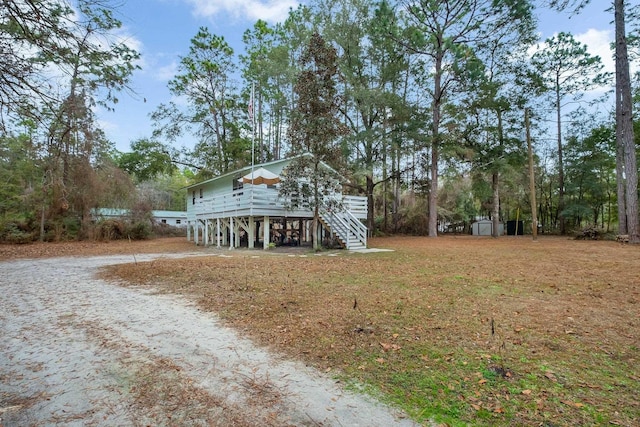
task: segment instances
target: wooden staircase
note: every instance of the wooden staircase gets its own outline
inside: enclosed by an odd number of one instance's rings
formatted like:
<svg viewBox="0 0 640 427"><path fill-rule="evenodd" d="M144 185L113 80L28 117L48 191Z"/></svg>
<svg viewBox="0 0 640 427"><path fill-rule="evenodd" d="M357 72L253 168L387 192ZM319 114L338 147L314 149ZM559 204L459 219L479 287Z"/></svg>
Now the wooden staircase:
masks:
<svg viewBox="0 0 640 427"><path fill-rule="evenodd" d="M367 249L367 227L347 209L341 210L322 210L320 213L320 222L332 233L336 236L346 249L351 250Z"/></svg>

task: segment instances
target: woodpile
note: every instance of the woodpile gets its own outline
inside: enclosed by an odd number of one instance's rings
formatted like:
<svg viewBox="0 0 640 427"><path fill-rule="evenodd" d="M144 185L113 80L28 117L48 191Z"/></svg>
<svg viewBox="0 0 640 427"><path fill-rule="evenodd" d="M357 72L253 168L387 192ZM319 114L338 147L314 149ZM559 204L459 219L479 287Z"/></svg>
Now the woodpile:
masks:
<svg viewBox="0 0 640 427"><path fill-rule="evenodd" d="M590 226L592 227L587 227L585 228L576 235L575 239L578 240L599 240L601 236L599 231L597 228Z"/></svg>
<svg viewBox="0 0 640 427"><path fill-rule="evenodd" d="M616 237L616 241L622 243L629 243L629 235L617 235Z"/></svg>

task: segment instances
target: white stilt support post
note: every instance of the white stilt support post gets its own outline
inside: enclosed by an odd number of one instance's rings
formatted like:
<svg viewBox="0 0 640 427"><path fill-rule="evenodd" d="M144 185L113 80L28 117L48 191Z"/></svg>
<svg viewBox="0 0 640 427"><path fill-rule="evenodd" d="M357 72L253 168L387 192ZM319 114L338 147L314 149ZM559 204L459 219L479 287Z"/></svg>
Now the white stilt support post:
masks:
<svg viewBox="0 0 640 427"><path fill-rule="evenodd" d="M220 248L220 230L220 218L216 218L216 246L219 250Z"/></svg>
<svg viewBox="0 0 640 427"><path fill-rule="evenodd" d="M264 216L263 225L263 249L267 250L269 248L270 236L269 227L270 229L270 223L269 216Z"/></svg>
<svg viewBox="0 0 640 427"><path fill-rule="evenodd" d="M256 224L253 216L249 216L248 227L248 248L252 250L255 246L255 236L256 238L255 229L255 224Z"/></svg>

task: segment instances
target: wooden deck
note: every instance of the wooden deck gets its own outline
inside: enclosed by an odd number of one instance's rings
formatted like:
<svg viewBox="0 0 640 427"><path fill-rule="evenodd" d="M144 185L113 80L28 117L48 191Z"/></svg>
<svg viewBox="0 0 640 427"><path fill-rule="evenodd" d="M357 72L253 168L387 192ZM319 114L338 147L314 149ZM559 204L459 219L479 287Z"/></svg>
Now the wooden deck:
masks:
<svg viewBox="0 0 640 427"><path fill-rule="evenodd" d="M313 212L308 209L302 209L290 210L286 209L287 202L278 196L278 190L255 186L246 185L243 189L219 194L208 198L198 198L189 201L187 212L187 220L191 222L198 220L237 217L251 217L256 216L313 218ZM366 197L356 196L342 196L342 203L345 209L358 219L366 219L367 213L367 202Z"/></svg>
<svg viewBox="0 0 640 427"><path fill-rule="evenodd" d="M248 248L253 248L260 240L261 234L263 247L267 249L269 243L274 237L273 232L280 235L283 233L270 226L275 223L286 224L287 221L297 221L299 238L305 236L304 241L308 241L310 237L309 221L313 218L313 211L309 209L286 209L291 204L279 196L277 189L264 186L245 185L242 189L218 193L209 197L190 198L187 212L187 238L197 243L210 244L237 247L241 244L241 236L247 239ZM332 209L321 209L320 216L321 225L331 232L348 248L366 248L367 230L363 222L367 217L367 197L336 195L335 196L341 207Z"/></svg>

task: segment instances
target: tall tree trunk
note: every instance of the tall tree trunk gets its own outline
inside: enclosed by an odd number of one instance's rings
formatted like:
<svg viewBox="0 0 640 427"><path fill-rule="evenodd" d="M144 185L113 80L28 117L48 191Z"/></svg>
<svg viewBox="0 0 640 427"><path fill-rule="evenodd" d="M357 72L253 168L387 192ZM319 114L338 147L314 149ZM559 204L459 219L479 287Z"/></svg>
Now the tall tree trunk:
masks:
<svg viewBox="0 0 640 427"><path fill-rule="evenodd" d="M564 209L564 191L565 187L564 176L563 151L562 142L562 133L561 110L560 84L557 81L556 86L556 102L557 124L557 135L558 157L558 196L557 217L559 222L560 234L564 235L566 231L565 227L566 223L562 212Z"/></svg>
<svg viewBox="0 0 640 427"><path fill-rule="evenodd" d="M430 175L431 177L430 188L428 200L428 233L429 237L437 237L437 209L438 205L437 202L438 180L438 159L439 153L438 149L437 136L436 125L434 125L434 141L432 142Z"/></svg>
<svg viewBox="0 0 640 427"><path fill-rule="evenodd" d="M257 120L255 119L258 123L257 130L258 135L257 136L258 141L259 159L258 159L260 163L264 163L266 160L266 151L264 139L263 125L262 114L263 101L260 89L258 91L258 101L257 116Z"/></svg>
<svg viewBox="0 0 640 427"><path fill-rule="evenodd" d="M438 56L435 63L434 94L432 118L432 132L431 155L430 176L431 180L428 201L428 233L429 237L437 237L437 221L438 217L437 213L438 201L438 173L440 134L439 129L442 98L442 57Z"/></svg>
<svg viewBox="0 0 640 427"><path fill-rule="evenodd" d="M622 128L618 124L616 127L616 181L617 185L616 187L618 204L617 202L618 220L619 225L618 228L618 234L628 234L626 215L625 181L624 168L624 147L622 141Z"/></svg>
<svg viewBox="0 0 640 427"><path fill-rule="evenodd" d="M312 244L314 251L318 251L320 248L320 240L318 234L320 212L320 208L319 206L320 202L319 185L315 178L313 183L314 187L314 215L312 223ZM314 166L315 173L314 176L318 177L318 162L316 162Z"/></svg>
<svg viewBox="0 0 640 427"><path fill-rule="evenodd" d="M626 228L630 243L640 243L640 227L638 215L638 199L637 190L638 182L636 152L633 125L631 86L625 28L625 9L624 0L615 0L616 66L616 124L617 154L624 158L617 158L617 165L623 163L623 167L625 181L624 196L623 200L626 205ZM621 201L619 200L619 212L621 211L620 206ZM620 218L621 223L625 218Z"/></svg>
<svg viewBox="0 0 640 427"><path fill-rule="evenodd" d="M401 154L398 148L398 144L394 144L392 151L392 166L393 183L392 190L393 188L392 208L393 230L394 233L397 232L398 227L398 223L400 200L401 175L400 172L400 156Z"/></svg>
<svg viewBox="0 0 640 427"><path fill-rule="evenodd" d="M374 196L373 198L374 190L374 183L371 170L370 172L366 177L366 183L367 205L368 210L367 215L367 219L368 237L372 237L374 230L375 225L374 206Z"/></svg>
<svg viewBox="0 0 640 427"><path fill-rule="evenodd" d="M388 181L387 152L387 146L383 147L382 160L382 169L383 191L383 223L384 233L388 232Z"/></svg>
<svg viewBox="0 0 640 427"><path fill-rule="evenodd" d="M277 128L275 144L274 145L273 160L280 160L281 142L283 138L283 124L282 115L283 117L282 109L280 109L276 112L277 122Z"/></svg>
<svg viewBox="0 0 640 427"><path fill-rule="evenodd" d="M40 224L40 231L39 240L40 242L44 242L45 234L45 230L46 208L46 189L43 188L43 200L41 213Z"/></svg>
<svg viewBox="0 0 640 427"><path fill-rule="evenodd" d="M499 176L500 178L499 170L494 170L492 174L492 193L493 197L492 204L492 237L496 238L499 237L500 211L499 182ZM504 139L502 115L502 111L498 108L496 111L498 137L498 141L501 148L504 144Z"/></svg>
<svg viewBox="0 0 640 427"><path fill-rule="evenodd" d="M311 232L312 240L312 246L314 251L318 251L320 248L319 240L318 235L319 213L318 207L317 206L314 210L314 217L312 221L312 228Z"/></svg>
<svg viewBox="0 0 640 427"><path fill-rule="evenodd" d="M492 237L497 238L499 235L499 223L500 225L499 216L500 207L499 196L499 174L496 170L492 175L492 192L493 196L492 207Z"/></svg>

